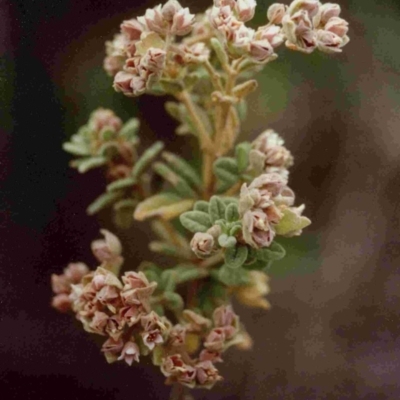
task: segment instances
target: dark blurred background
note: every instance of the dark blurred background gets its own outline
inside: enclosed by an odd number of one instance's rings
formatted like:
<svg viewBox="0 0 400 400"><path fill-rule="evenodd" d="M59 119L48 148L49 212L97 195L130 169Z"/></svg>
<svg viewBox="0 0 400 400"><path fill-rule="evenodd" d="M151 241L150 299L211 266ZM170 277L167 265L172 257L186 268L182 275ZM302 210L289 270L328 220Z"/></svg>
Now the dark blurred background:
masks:
<svg viewBox="0 0 400 400"><path fill-rule="evenodd" d="M332 399L396 400L400 398L400 252L399 248L400 131L400 4L394 1L341 0L342 16L351 23L350 42L343 54L333 57L316 53L311 56L280 50L281 57L262 72L259 91L253 95L242 138L252 138L269 126L282 134L296 159L290 182L314 223L295 244L281 275L271 280L272 292L268 298L274 307L268 312L239 308L255 343L252 352L229 351L222 369L225 380L211 392L196 391L195 399L294 399L299 400ZM167 399L169 389L163 386L163 376L151 366L107 365L99 350L99 343L83 331L70 316L61 315L50 308L50 273L59 273L69 261L81 260L95 266L89 248L100 227L112 228L123 240L129 269L148 256L145 246L148 240L143 223L125 232L113 229L108 212L103 212L98 219L86 217L85 208L103 189L103 176L97 171L81 175L68 168L69 156L63 152L60 145L84 123L92 110L99 106L112 108L125 120L134 114L142 120L141 134L144 146L158 138L165 140L169 149L189 154L193 143L173 134L175 126L163 110L164 99L145 96L132 100L115 93L102 67L105 41L118 32L120 20L141 14L156 1L28 0L0 1L0 386L5 399ZM259 1L255 23L263 24L269 2ZM186 0L182 2L198 13L210 4L205 1Z"/></svg>

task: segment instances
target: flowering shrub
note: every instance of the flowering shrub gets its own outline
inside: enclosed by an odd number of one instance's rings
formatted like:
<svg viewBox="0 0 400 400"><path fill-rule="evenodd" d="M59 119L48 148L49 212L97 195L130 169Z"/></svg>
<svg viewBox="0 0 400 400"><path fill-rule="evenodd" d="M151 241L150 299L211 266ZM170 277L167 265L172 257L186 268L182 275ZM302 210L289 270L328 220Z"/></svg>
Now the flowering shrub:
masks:
<svg viewBox="0 0 400 400"><path fill-rule="evenodd" d="M253 141L235 144L245 115L246 97L257 89L257 81L251 77L278 57L276 50L285 43L287 48L309 54L315 50L330 53L340 52L348 40L348 23L340 18L340 6L329 3L323 5L317 0L295 0L289 6L274 3L268 8L266 25L253 29L245 24L254 17L256 0L214 0L214 5L202 15L194 15L175 0L170 0L165 4L147 10L144 16L122 22L120 33L106 44L105 70L112 77L115 90L130 97L145 94L168 94L176 100L166 102L166 111L179 123L176 134L197 136L202 155L201 171L179 156L165 150L161 141L139 154L139 122L134 118L124 123L111 111L99 108L63 148L77 157L70 164L81 173L103 166L109 182L104 193L87 208L92 215L106 207L112 207L116 224L124 228L134 221L151 220L154 232L158 238L149 244L151 251L168 256L164 265L142 262L136 271L120 272L123 265L122 248L117 236L106 230L101 231L105 238L92 242L92 251L99 264L94 271L82 263L69 264L62 275L52 275L53 307L63 312L72 311L86 331L106 337L102 349L107 362L125 361L129 365L140 362L140 357L149 356L165 377L167 384L180 384L190 388L209 388L222 379L216 366L230 346L246 349L251 347L251 338L230 305L232 296L247 306L268 309L270 305L267 299L270 264L285 257L285 250L279 243L279 237L299 236L311 221L303 215L304 205L295 205L295 192L288 186L293 157L278 134L269 128ZM163 181L162 189L154 192L152 182L157 174Z"/></svg>

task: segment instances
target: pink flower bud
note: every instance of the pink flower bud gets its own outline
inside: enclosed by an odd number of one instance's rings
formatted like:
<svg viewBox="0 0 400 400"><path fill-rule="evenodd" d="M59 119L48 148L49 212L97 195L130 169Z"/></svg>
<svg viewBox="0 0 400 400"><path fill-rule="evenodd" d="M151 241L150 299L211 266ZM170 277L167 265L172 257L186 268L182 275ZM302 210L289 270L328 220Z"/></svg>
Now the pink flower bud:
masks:
<svg viewBox="0 0 400 400"><path fill-rule="evenodd" d="M162 8L161 12L164 19L170 22L172 22L173 19L176 13L182 10L182 6L180 4L177 0L169 0Z"/></svg>
<svg viewBox="0 0 400 400"><path fill-rule="evenodd" d="M191 248L194 253L195 253L197 257L201 258L205 258L211 255L213 251L214 245L214 240L213 236L207 233L196 233L192 239L190 243Z"/></svg>
<svg viewBox="0 0 400 400"><path fill-rule="evenodd" d="M145 311L141 305L131 305L133 306L128 306L120 308L119 313L122 319L126 322L128 326L132 326L139 322L141 318L145 313Z"/></svg>
<svg viewBox="0 0 400 400"><path fill-rule="evenodd" d="M178 347L185 345L186 332L186 328L183 326L179 324L178 324L172 327L169 337L169 343L171 346Z"/></svg>
<svg viewBox="0 0 400 400"><path fill-rule="evenodd" d="M60 293L53 297L51 304L53 308L54 308L60 312L67 312L71 310L71 300L68 294L64 293Z"/></svg>
<svg viewBox="0 0 400 400"><path fill-rule="evenodd" d="M138 345L134 342L132 341L128 341L124 346L122 350L121 354L118 358L118 360L123 360L130 366L132 365L133 361L139 362L139 358L140 352Z"/></svg>
<svg viewBox="0 0 400 400"><path fill-rule="evenodd" d="M287 8L284 4L274 3L268 9L267 13L267 17L270 23L273 24L280 24L282 23L282 19L285 14Z"/></svg>
<svg viewBox="0 0 400 400"><path fill-rule="evenodd" d="M99 311L95 311L94 316L92 320L89 325L90 328L93 333L98 333L96 334L104 335L104 330L107 324L108 319L108 315L103 312Z"/></svg>
<svg viewBox="0 0 400 400"><path fill-rule="evenodd" d="M255 38L258 40L268 40L268 41L274 49L275 48L281 45L284 41L284 36L280 27L275 25L269 25L271 26L266 26L258 29L257 34L256 32Z"/></svg>
<svg viewBox="0 0 400 400"><path fill-rule="evenodd" d="M208 15L210 23L214 28L219 29L220 29L229 24L234 17L233 14L232 8L229 6L223 6L221 7L214 7L209 11Z"/></svg>
<svg viewBox="0 0 400 400"><path fill-rule="evenodd" d="M149 70L158 74L161 73L165 65L166 55L166 51L163 50L158 48L148 48L147 52L143 58L142 59L140 64L142 68L145 68Z"/></svg>
<svg viewBox="0 0 400 400"><path fill-rule="evenodd" d="M236 6L235 8L238 15L239 20L243 21L244 22L251 20L254 16L256 5L256 1L254 0L236 0Z"/></svg>
<svg viewBox="0 0 400 400"><path fill-rule="evenodd" d="M226 38L229 39L236 48L248 49L249 46L254 37L255 31L252 29L247 27L243 24L229 24L228 29L229 27L229 33Z"/></svg>
<svg viewBox="0 0 400 400"><path fill-rule="evenodd" d="M209 350L218 352L223 350L226 338L225 331L223 328L214 328L207 336L204 343L204 347Z"/></svg>
<svg viewBox="0 0 400 400"><path fill-rule="evenodd" d="M182 36L187 34L192 30L195 16L191 14L188 8L184 8L175 13L170 31L172 34Z"/></svg>
<svg viewBox="0 0 400 400"><path fill-rule="evenodd" d="M146 26L149 30L161 34L165 35L168 30L168 25L167 21L163 18L161 4L151 9L147 9L144 16L137 18L139 22Z"/></svg>
<svg viewBox="0 0 400 400"><path fill-rule="evenodd" d="M308 54L314 51L317 45L316 36L308 11L301 10L291 16L285 15L282 21L282 28L287 38L286 45L289 49L300 51Z"/></svg>
<svg viewBox="0 0 400 400"><path fill-rule="evenodd" d="M135 84L135 89L131 87L132 79L136 76L132 74L124 71L120 71L115 75L113 87L118 92L120 92L127 96L132 96L142 94L145 90L146 83L144 80L144 85ZM139 93L138 89L140 89L140 93Z"/></svg>
<svg viewBox="0 0 400 400"><path fill-rule="evenodd" d="M112 338L116 340L119 339L123 332L123 330L125 326L126 320L120 315L113 315L112 317L108 318L105 328L105 332Z"/></svg>
<svg viewBox="0 0 400 400"><path fill-rule="evenodd" d="M90 127L96 132L100 132L104 129L111 130L117 133L121 129L122 125L122 120L118 117L115 114L112 110L101 108L99 108L91 114L89 122Z"/></svg>
<svg viewBox="0 0 400 400"><path fill-rule="evenodd" d="M264 62L268 60L274 53L274 52L273 48L268 40L255 40L250 42L249 47L249 55L256 61L260 62Z"/></svg>
<svg viewBox="0 0 400 400"><path fill-rule="evenodd" d="M125 20L121 25L121 31L129 41L136 41L140 40L141 34L144 32L145 28L137 19L131 19L129 20Z"/></svg>
<svg viewBox="0 0 400 400"><path fill-rule="evenodd" d="M121 256L122 249L121 244L118 238L110 232L106 230L101 230L101 232L105 238L100 240L93 241L91 245L92 251L94 255L104 268L112 270L119 268L123 262L123 258Z"/></svg>
<svg viewBox="0 0 400 400"><path fill-rule="evenodd" d="M316 28L320 25L324 26L332 17L337 17L340 15L341 9L339 5L337 4L330 3L326 3L326 4L321 5L319 9L319 13L314 17L314 24Z"/></svg>
<svg viewBox="0 0 400 400"><path fill-rule="evenodd" d="M348 22L340 18L336 17L333 17L329 19L324 28L325 31L327 31L331 32L335 34L342 39L343 38L345 37L349 29L348 26Z"/></svg>
<svg viewBox="0 0 400 400"><path fill-rule="evenodd" d="M268 217L263 211L258 210L254 211L248 211L244 214L242 223L242 227L243 237L246 243L255 248L269 247L275 237L275 233L268 221Z"/></svg>
<svg viewBox="0 0 400 400"><path fill-rule="evenodd" d="M66 293L64 294L69 294L71 290L71 284L69 280L64 276L66 275L60 275L52 274L51 277L51 284L53 292L57 294Z"/></svg>
<svg viewBox="0 0 400 400"><path fill-rule="evenodd" d="M145 309L150 311L148 302L150 297L154 291L158 284L154 282L150 283L149 282L143 272L136 272L130 271L126 272L122 279L125 284L121 293L121 297L125 305L137 305L141 304Z"/></svg>
<svg viewBox="0 0 400 400"><path fill-rule="evenodd" d="M238 317L234 312L231 306L230 305L226 306L221 306L215 309L213 314L213 318L215 326L224 329L225 335L227 339L231 339L238 331L238 326L239 322Z"/></svg>
<svg viewBox="0 0 400 400"><path fill-rule="evenodd" d="M211 361L203 361L195 365L196 371L196 377L198 381L203 387L210 388L218 381L222 380L222 377L220 376L218 371L212 363Z"/></svg>
<svg viewBox="0 0 400 400"><path fill-rule="evenodd" d="M64 270L64 274L65 276L71 283L76 284L80 282L83 277L84 276L89 273L89 269L86 264L79 262L77 263L70 263Z"/></svg>
<svg viewBox="0 0 400 400"><path fill-rule="evenodd" d="M199 357L199 361L210 361L214 363L219 362L223 362L222 358L221 357L221 353L219 352L215 352L205 349L201 351Z"/></svg>
<svg viewBox="0 0 400 400"><path fill-rule="evenodd" d="M260 190L262 195L266 192L270 193L272 197L278 196L281 192L283 188L287 185L287 181L280 175L271 173L269 174L264 174L260 176L253 180L249 186L249 189L255 189Z"/></svg>
<svg viewBox="0 0 400 400"><path fill-rule="evenodd" d="M191 388L195 387L196 370L192 367L184 363L180 354L176 354L166 357L163 361L161 367L161 371L168 379L170 383L174 382L178 382L182 384Z"/></svg>
<svg viewBox="0 0 400 400"><path fill-rule="evenodd" d="M306 11L310 19L317 15L318 11L319 13L320 4L319 0L294 0L291 4L288 9L288 15L292 15L299 11Z"/></svg>

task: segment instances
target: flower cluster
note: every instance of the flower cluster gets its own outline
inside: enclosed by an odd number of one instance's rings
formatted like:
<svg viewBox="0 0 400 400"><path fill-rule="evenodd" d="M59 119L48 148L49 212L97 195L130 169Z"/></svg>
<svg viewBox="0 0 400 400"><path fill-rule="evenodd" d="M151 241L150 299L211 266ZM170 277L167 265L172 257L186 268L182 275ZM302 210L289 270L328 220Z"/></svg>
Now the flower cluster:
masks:
<svg viewBox="0 0 400 400"><path fill-rule="evenodd" d="M51 279L52 289L55 294L54 298L52 300L52 306L58 310L62 312L66 312L71 310L71 301L70 296L72 289L72 284L78 284L81 280L89 271L88 267L83 263L70 263L64 270L63 274L60 275L52 274Z"/></svg>
<svg viewBox="0 0 400 400"><path fill-rule="evenodd" d="M211 26L216 29L218 36L226 46L230 55L234 57L245 56L258 63L265 63L274 59L278 56L273 51L284 42L284 37L281 32L281 28L275 25L269 25L257 28L257 31L246 26L245 22L251 20L254 16L256 4L255 0L214 0L214 6L208 13Z"/></svg>
<svg viewBox="0 0 400 400"><path fill-rule="evenodd" d="M170 0L163 6L159 5L146 11L145 15L137 18L124 21L121 25L121 33L115 36L113 41L106 44L106 50L107 56L104 62L104 67L108 74L114 77L114 89L128 96L137 96L152 88L162 76L168 62L168 56L171 55L170 46L175 36L187 35L192 29L195 16L189 12L189 8L184 8L175 0ZM202 48L198 46L187 50L195 53L201 53Z"/></svg>
<svg viewBox="0 0 400 400"><path fill-rule="evenodd" d="M282 174L284 177L288 177L288 168L293 165L293 158L290 152L284 145L283 139L273 130L269 129L257 137L257 138L252 144L252 149L249 155L249 162L251 167L257 174L274 172Z"/></svg>
<svg viewBox="0 0 400 400"><path fill-rule="evenodd" d="M218 362L222 362L221 355L231 345L236 343L235 340L239 332L239 322L238 317L233 311L231 306L222 306L215 309L213 316L213 325L210 330L211 321L189 310L185 310L184 314L186 322L173 328L170 340L173 345L178 351L164 358L161 366L161 370L166 377L168 383L178 382L191 388L197 387L202 388L211 388L217 382L222 379L214 364ZM188 335L192 335L198 336L203 339L203 348L196 358L191 358L181 346L185 339Z"/></svg>
<svg viewBox="0 0 400 400"><path fill-rule="evenodd" d="M341 10L339 4L327 3L323 5L317 0L295 0L288 8L282 19L282 28L287 39L285 44L288 48L306 53L311 53L317 48L321 51L327 53L334 53L341 52L342 47L346 45L349 41L347 34L348 30L348 22L339 17ZM277 3L274 7L278 14L282 13L284 6Z"/></svg>
<svg viewBox="0 0 400 400"><path fill-rule="evenodd" d="M240 194L239 205L239 212L243 219L242 231L245 242L254 248L269 247L274 239L277 232L275 227L278 226L285 214L285 210L289 208L300 216L305 206L293 208L295 194L287 185L287 181L282 175L274 173L264 174L257 178L249 185L243 184ZM285 233L285 236L292 236L301 234L301 229L295 229L297 230Z"/></svg>
<svg viewBox="0 0 400 400"><path fill-rule="evenodd" d="M104 166L108 167L108 177L112 180L127 176L128 175L136 157L136 152L135 148L138 142L136 134L139 125L137 120L133 119L124 124L120 118L112 111L104 108L100 108L92 113L87 124L80 128L80 130L63 146L65 150L79 157L71 162L71 166L75 167L81 172L85 172L93 168Z"/></svg>

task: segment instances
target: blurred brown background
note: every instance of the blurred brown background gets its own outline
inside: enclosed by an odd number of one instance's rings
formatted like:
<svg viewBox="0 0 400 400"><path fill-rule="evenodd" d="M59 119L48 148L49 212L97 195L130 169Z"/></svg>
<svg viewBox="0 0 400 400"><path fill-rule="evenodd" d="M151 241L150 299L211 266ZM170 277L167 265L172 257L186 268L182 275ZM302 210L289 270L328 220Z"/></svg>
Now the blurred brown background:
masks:
<svg viewBox="0 0 400 400"><path fill-rule="evenodd" d="M271 311L265 313L237 307L255 341L254 349L246 353L231 349L222 368L226 380L211 392L195 391L195 399L294 399L299 400L332 399L394 400L400 398L400 268L399 232L400 144L400 4L394 1L341 0L342 16L351 22L350 43L341 55L333 57L316 54L306 56L281 49L279 61L269 64L260 77L260 89L252 98L242 138L253 138L265 128L272 127L282 134L297 160L290 181L314 223L301 239L292 239L291 254L281 276L272 278ZM61 149L61 143L86 121L89 113L98 106L114 108L124 120L133 114L141 118L143 146L161 137L170 149L189 153L193 143L173 134L175 125L164 112L163 99L144 96L134 100L116 94L102 69L103 43L116 32L122 19L142 14L146 7L156 5L156 1L28 0L7 2L0 3L0 384L6 399L125 399L139 397L145 399L167 399L169 389L163 386L163 377L150 366L107 365L99 351L99 343L82 331L73 320L50 309L50 274L61 270L71 260L81 260L94 265L89 248L101 225L113 229L106 211L97 220L85 216L86 205L102 191L103 177L97 170L82 176L67 168L69 157ZM143 223L128 231L115 231L123 239L130 269L147 256L145 228ZM263 23L269 2L260 1L255 23ZM210 4L206 1L182 1L197 13Z"/></svg>

